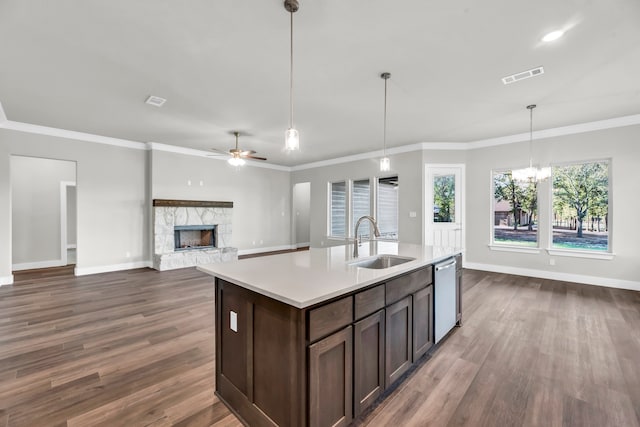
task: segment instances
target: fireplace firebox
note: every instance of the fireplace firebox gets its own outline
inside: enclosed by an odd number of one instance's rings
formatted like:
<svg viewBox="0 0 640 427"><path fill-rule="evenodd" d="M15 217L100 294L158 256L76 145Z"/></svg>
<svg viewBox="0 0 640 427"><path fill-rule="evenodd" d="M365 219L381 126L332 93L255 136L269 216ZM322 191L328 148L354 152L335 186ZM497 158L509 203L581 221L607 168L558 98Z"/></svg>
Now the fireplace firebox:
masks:
<svg viewBox="0 0 640 427"><path fill-rule="evenodd" d="M174 231L175 251L198 249L215 248L216 246L216 225L185 225L183 226L174 226Z"/></svg>

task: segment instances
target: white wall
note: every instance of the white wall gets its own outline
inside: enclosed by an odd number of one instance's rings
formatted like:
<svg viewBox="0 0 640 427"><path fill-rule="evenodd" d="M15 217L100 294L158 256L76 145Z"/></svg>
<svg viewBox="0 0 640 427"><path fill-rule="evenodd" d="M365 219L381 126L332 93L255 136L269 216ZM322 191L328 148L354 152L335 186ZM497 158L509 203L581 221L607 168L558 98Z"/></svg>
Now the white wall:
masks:
<svg viewBox="0 0 640 427"><path fill-rule="evenodd" d="M293 214L292 219L295 224L295 243L299 246L309 244L310 240L310 202L310 182L304 182L302 183L298 183L293 186Z"/></svg>
<svg viewBox="0 0 640 427"><path fill-rule="evenodd" d="M397 174L399 181L399 240L403 242L421 244L423 239L423 217L424 195L423 187L424 163L453 163L464 162L465 155L464 151L431 151L425 154L418 150L389 156L391 163L391 172L379 172L379 159L375 158L309 169L300 170L293 173L292 179L294 183L305 182L310 182L311 188L311 209L310 218L311 228L310 241L312 247L328 246L342 244L345 240L331 240L327 238L327 218L328 204L327 183L332 181L349 180L387 176ZM410 217L409 212L416 212L416 217Z"/></svg>
<svg viewBox="0 0 640 427"><path fill-rule="evenodd" d="M77 209L76 186L67 185L67 207L66 211L67 215L67 246L71 245L75 246L77 242L77 229L76 225L77 221Z"/></svg>
<svg viewBox="0 0 640 427"><path fill-rule="evenodd" d="M61 240L61 190L60 183L64 181L76 182L76 162L31 157L11 156L10 165L11 171L10 175L12 198L11 202L12 210L12 261L14 269L39 268L62 265Z"/></svg>
<svg viewBox="0 0 640 427"><path fill-rule="evenodd" d="M242 253L290 248L292 244L291 229L291 209L292 205L290 175L288 171L277 170L247 165L240 168L232 167L224 160L153 150L151 154L152 174L152 199L206 200L213 201L233 201L232 245Z"/></svg>
<svg viewBox="0 0 640 427"><path fill-rule="evenodd" d="M602 260L562 257L553 257L556 265L550 266L550 256L544 249L538 254L529 254L491 251L488 246L491 233L491 169L522 167L526 165L528 157L528 143L513 144L473 150L468 153L466 188L467 196L467 242L466 265L471 267L582 282L635 288L640 285L640 230L638 226L640 169L640 126L636 125L534 141L534 161L543 164L610 158L612 175L610 199L612 203L610 241L616 257L612 260ZM542 248L548 247L550 239L546 225L550 216L550 181L540 183L539 203L540 243Z"/></svg>
<svg viewBox="0 0 640 427"><path fill-rule="evenodd" d="M148 229L148 205L145 191L146 155L145 151L10 130L0 128L0 284L11 278L12 253L11 234L10 155L50 158L77 162L77 241L78 247L77 272L83 274L146 265L150 259Z"/></svg>

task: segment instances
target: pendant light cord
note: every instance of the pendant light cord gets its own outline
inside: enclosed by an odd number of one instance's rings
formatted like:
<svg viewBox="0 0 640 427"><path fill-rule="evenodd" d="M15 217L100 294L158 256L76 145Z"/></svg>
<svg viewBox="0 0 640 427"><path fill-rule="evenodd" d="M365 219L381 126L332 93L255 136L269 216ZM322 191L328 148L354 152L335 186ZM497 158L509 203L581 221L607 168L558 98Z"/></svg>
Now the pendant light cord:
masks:
<svg viewBox="0 0 640 427"><path fill-rule="evenodd" d="M290 128L293 128L293 11L290 11Z"/></svg>
<svg viewBox="0 0 640 427"><path fill-rule="evenodd" d="M383 156L386 157L386 138L387 116L387 83L388 77L384 79L384 110L383 131Z"/></svg>
<svg viewBox="0 0 640 427"><path fill-rule="evenodd" d="M530 148L530 168L532 168L532 151L533 153L532 146L533 142L532 144L533 122L533 108L535 108L536 107L531 107L530 109L529 107L530 113Z"/></svg>

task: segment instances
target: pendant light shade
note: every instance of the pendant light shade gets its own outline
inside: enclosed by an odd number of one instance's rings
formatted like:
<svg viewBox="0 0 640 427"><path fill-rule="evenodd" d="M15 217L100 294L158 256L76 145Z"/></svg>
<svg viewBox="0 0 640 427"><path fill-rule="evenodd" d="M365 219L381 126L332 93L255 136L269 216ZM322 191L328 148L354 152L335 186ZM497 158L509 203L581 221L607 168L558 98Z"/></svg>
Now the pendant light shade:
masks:
<svg viewBox="0 0 640 427"><path fill-rule="evenodd" d="M387 80L391 77L391 73L386 72L379 75L384 81L384 108L383 131L383 156L380 160L380 171L390 171L390 159L386 155L386 137L387 115Z"/></svg>
<svg viewBox="0 0 640 427"><path fill-rule="evenodd" d="M539 168L533 167L532 155L533 139L533 111L536 107L535 103L526 107L530 112L530 128L529 151L529 167L521 169L512 170L512 178L517 181L526 182L542 181L550 177L551 171L550 167Z"/></svg>
<svg viewBox="0 0 640 427"><path fill-rule="evenodd" d="M297 130L293 128L290 128L286 131L285 136L285 148L290 151L297 150L299 150L299 134Z"/></svg>
<svg viewBox="0 0 640 427"><path fill-rule="evenodd" d="M290 13L290 92L290 115L289 128L285 134L285 150L290 151L299 150L299 132L294 128L293 121L293 14L299 9L299 4L297 0L284 0L284 8Z"/></svg>

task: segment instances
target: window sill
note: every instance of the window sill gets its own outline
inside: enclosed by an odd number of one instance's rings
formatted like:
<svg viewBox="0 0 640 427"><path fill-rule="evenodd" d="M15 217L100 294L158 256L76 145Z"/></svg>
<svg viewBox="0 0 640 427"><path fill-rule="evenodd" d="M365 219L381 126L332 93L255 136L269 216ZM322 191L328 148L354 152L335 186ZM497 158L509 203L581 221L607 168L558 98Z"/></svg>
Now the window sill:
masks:
<svg viewBox="0 0 640 427"><path fill-rule="evenodd" d="M615 257L615 253L602 253L587 251L572 250L554 249L547 249L547 253L550 255L555 256L573 257L580 258L597 259L604 260L611 260Z"/></svg>
<svg viewBox="0 0 640 427"><path fill-rule="evenodd" d="M535 254L540 254L540 248L534 247L523 247L517 246L497 245L491 244L487 246L493 251L512 252L518 253Z"/></svg>

